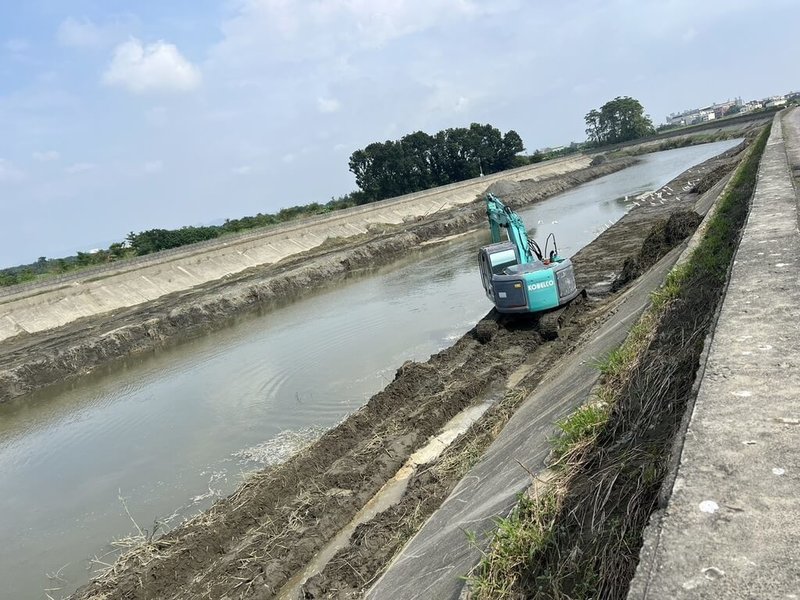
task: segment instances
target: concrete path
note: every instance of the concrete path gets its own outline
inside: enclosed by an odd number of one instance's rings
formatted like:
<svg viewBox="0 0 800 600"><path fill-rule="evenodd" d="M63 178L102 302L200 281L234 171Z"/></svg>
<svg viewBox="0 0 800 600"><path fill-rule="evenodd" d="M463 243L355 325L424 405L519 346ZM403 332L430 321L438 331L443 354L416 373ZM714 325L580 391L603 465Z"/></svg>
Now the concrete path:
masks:
<svg viewBox="0 0 800 600"><path fill-rule="evenodd" d="M629 599L800 599L800 275L800 233L798 229L798 200L791 173L800 173L800 108L782 117L777 116L762 161L751 212L740 244L687 433L671 497L665 512L655 514L647 531L640 565L630 590Z"/></svg>
<svg viewBox="0 0 800 600"><path fill-rule="evenodd" d="M648 304L650 291L659 286L679 255L682 248L675 248L618 301L617 310L598 330L584 348L563 360L549 379L537 388L512 418L478 464L462 480L447 499L406 546L365 597L374 600L389 598L431 600L458 598L464 584L462 577L480 559L480 553L469 546L465 532L475 532L481 540L493 531L495 517L507 514L516 502L517 494L531 484L529 472L541 471L550 447L548 440L554 430L554 423L566 416L586 400L599 375L594 362L621 343Z"/></svg>

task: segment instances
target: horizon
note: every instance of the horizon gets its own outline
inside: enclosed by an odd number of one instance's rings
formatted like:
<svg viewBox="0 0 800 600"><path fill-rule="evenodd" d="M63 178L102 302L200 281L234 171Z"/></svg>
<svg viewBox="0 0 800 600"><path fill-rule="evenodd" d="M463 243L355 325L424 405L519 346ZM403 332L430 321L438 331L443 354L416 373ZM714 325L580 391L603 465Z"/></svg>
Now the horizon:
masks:
<svg viewBox="0 0 800 600"><path fill-rule="evenodd" d="M420 130L430 133L477 122L520 133L527 151L585 141L583 115L619 95L638 99L657 125L670 114L740 96L745 101L785 94L799 87L791 78L792 56L800 55L800 39L791 32L800 8L789 0L689 3L573 1L534 9L520 0L502 0L488 5L470 0L410 1L390 3L344 0L289 3L271 0L127 3L127 10L111 10L98 0L74 0L57 6L46 0L35 0L22 6L0 8L0 125L7 134L0 143L0 191L4 215L0 248L0 269L30 263L42 256L55 259L124 239L128 232L214 222L335 198L357 189L346 162L355 149Z"/></svg>

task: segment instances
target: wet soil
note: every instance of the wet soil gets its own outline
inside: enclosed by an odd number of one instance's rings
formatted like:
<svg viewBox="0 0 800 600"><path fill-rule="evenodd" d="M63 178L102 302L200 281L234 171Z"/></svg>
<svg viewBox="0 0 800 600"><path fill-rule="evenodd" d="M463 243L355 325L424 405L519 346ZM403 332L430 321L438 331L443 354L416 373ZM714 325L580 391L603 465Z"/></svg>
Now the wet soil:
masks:
<svg viewBox="0 0 800 600"><path fill-rule="evenodd" d="M282 465L260 472L227 498L179 528L121 558L107 574L76 592L74 599L215 598L271 598L330 541L421 446L458 412L494 398L501 398L435 462L414 474L400 502L357 528L351 540L303 590L304 598L358 598L424 520L433 512L558 357L574 350L613 299L611 284L627 258L639 256L646 238L661 227L672 212L691 210L699 196L689 190L671 202L640 205L573 258L580 284L592 290L591 300L580 306L557 340L545 342L538 331L536 320L499 321L493 312L484 319L498 322L489 335L478 336L477 327L424 363L407 362L383 391L315 443ZM426 223L326 256L333 272L369 263L373 244L386 244L397 248L461 230L483 218L483 206L478 204ZM275 299L274 280L260 279L236 285L256 303ZM688 183L728 161L739 160L735 152L707 162L669 184L675 189L689 188ZM306 266L298 265L285 270L283 286L312 285L311 271L302 282L296 279ZM531 194L533 184L524 184L519 194ZM666 248L661 241L656 254ZM513 205L521 199L506 198Z"/></svg>
<svg viewBox="0 0 800 600"><path fill-rule="evenodd" d="M374 227L371 232L358 236L330 240L319 247L276 264L256 268L183 292L167 295L152 302L98 317L83 319L54 330L30 335L23 334L4 341L0 350L0 403L56 383L76 378L112 364L129 355L152 351L229 325L232 319L299 299L318 289L340 282L353 275L378 268L414 251L422 244L434 242L471 229L486 217L482 197L471 204L400 225ZM528 180L516 184L520 192L511 201L512 206L519 207L535 203L589 181L633 165L636 159L625 158L538 181Z"/></svg>

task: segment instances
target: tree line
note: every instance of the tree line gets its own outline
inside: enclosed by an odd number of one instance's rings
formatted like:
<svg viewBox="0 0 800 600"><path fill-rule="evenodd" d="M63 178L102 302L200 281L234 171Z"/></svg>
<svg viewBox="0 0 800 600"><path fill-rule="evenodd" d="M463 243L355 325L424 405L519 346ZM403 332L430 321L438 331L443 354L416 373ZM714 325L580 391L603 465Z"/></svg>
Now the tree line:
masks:
<svg viewBox="0 0 800 600"><path fill-rule="evenodd" d="M488 124L473 123L467 128L449 128L432 135L419 131L408 134L399 139L373 143L352 153L349 160L349 169L354 174L359 191L354 198L357 203L365 203L401 195L501 171L517 165L516 155L524 150L523 142L518 133L512 130L502 134L500 130Z"/></svg>
<svg viewBox="0 0 800 600"><path fill-rule="evenodd" d="M137 233L131 232L126 239L126 246L132 249L136 255L144 255L163 250L217 238L224 235L257 228L281 224L298 218L326 213L356 205L347 195L322 204L316 202L284 208L275 213L259 213L254 216L248 216L237 219L226 219L222 225L203 226L199 227L192 226L175 229L151 229Z"/></svg>
<svg viewBox="0 0 800 600"><path fill-rule="evenodd" d="M399 139L372 143L352 153L348 163L359 189L323 204L313 203L288 207L277 212L226 220L222 225L165 229L157 228L129 234L124 241L111 244L108 248L52 260L42 256L34 263L0 270L0 287L34 280L41 276L61 274L91 266L104 264L216 238L228 234L255 228L280 224L297 218L324 213L489 174L579 151L582 145L574 143L568 147L542 153L538 150L528 157L519 155L524 151L523 141L515 130L504 133L490 124L473 123L468 127L444 129L432 135L419 131L405 135ZM595 146L618 143L654 134L652 123L638 100L628 97L618 97L585 115L588 145Z"/></svg>
<svg viewBox="0 0 800 600"><path fill-rule="evenodd" d="M175 229L151 229L135 233L131 231L123 242L112 243L107 249L100 249L90 252L79 252L75 255L62 258L54 258L40 257L36 262L0 270L0 287L32 281L44 276L60 275L92 266L102 265L137 256L141 256L198 242L217 238L224 235L287 222L301 217L326 213L356 205L349 194L323 204L313 203L289 207L272 214L259 214L235 219L227 219L222 225L202 226L188 226Z"/></svg>

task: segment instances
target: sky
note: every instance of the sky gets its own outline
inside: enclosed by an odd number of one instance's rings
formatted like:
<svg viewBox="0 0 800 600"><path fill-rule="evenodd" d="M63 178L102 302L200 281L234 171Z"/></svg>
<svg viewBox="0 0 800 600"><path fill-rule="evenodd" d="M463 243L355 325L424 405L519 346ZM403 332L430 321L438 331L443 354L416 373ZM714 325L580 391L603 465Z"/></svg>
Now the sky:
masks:
<svg viewBox="0 0 800 600"><path fill-rule="evenodd" d="M583 115L618 95L638 98L657 125L667 114L733 98L756 99L800 89L800 3L796 0L491 0L0 0L0 267L74 254L123 240L130 231L212 223L313 201L324 202L357 188L347 162L354 149L419 130L430 132L477 122L519 132L528 150L585 140Z"/></svg>

